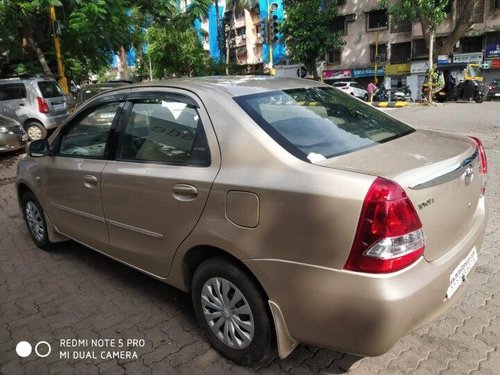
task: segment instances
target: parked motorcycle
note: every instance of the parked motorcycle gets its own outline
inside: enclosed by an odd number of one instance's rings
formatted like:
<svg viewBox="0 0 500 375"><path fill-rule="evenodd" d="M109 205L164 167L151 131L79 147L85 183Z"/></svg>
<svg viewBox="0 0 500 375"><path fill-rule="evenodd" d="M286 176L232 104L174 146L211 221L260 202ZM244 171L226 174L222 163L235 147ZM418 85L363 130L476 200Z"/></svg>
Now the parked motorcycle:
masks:
<svg viewBox="0 0 500 375"><path fill-rule="evenodd" d="M381 102L389 101L390 99L389 91L385 89L385 87L381 86L375 93L373 99L374 101Z"/></svg>
<svg viewBox="0 0 500 375"><path fill-rule="evenodd" d="M412 101L411 91L408 86L400 88L394 90L391 94L391 101Z"/></svg>

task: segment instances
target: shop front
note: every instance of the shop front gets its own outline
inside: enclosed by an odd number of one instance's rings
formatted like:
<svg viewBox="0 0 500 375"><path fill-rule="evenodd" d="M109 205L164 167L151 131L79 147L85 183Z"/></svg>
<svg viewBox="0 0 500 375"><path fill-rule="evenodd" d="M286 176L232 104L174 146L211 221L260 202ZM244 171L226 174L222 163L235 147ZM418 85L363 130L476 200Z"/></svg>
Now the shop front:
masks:
<svg viewBox="0 0 500 375"><path fill-rule="evenodd" d="M485 65L484 63L485 71L485 79L488 84L494 80L500 80L500 44L487 44L485 50Z"/></svg>
<svg viewBox="0 0 500 375"><path fill-rule="evenodd" d="M348 69L342 69L340 70L327 70L323 71L323 80L327 83L331 84L336 81L343 81L345 80L350 81L352 78L352 70Z"/></svg>
<svg viewBox="0 0 500 375"><path fill-rule="evenodd" d="M407 78L410 74L411 64L407 63L400 64L390 64L385 67L386 82L390 81L390 89L394 91L398 89L403 89L408 85Z"/></svg>
<svg viewBox="0 0 500 375"><path fill-rule="evenodd" d="M428 70L429 66L428 60L424 61L412 61L410 69L410 76L407 77L407 84L412 94L412 99L415 101L420 99L421 97L422 88L426 78L426 74Z"/></svg>
<svg viewBox="0 0 500 375"><path fill-rule="evenodd" d="M366 89L369 83L374 81L375 75L375 69L372 67L367 67L369 68L355 69L352 70L352 78L357 82L365 89ZM381 83L385 76L385 67L381 66L383 67L378 67L377 72L377 78L379 83ZM385 88L388 87L384 81Z"/></svg>

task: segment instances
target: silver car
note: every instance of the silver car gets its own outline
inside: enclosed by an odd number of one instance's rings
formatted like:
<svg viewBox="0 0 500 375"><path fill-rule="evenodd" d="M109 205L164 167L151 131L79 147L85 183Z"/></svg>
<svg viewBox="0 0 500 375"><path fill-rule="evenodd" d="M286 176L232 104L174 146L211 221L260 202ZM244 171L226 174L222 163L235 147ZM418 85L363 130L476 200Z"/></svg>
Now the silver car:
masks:
<svg viewBox="0 0 500 375"><path fill-rule="evenodd" d="M0 153L14 151L24 147L28 139L28 137L24 129L18 122L14 120L0 115Z"/></svg>
<svg viewBox="0 0 500 375"><path fill-rule="evenodd" d="M48 130L56 128L68 117L68 106L63 92L55 80L36 77L29 78L18 78L4 79L0 80L0 115L14 119L20 123L26 131L31 140L46 138Z"/></svg>

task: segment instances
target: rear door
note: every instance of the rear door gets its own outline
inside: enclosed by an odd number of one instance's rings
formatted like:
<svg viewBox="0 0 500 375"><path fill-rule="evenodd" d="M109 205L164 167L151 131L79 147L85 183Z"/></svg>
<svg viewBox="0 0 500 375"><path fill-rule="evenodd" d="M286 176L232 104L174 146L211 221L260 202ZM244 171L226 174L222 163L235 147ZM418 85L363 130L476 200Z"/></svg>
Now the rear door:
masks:
<svg viewBox="0 0 500 375"><path fill-rule="evenodd" d="M23 82L16 82L14 83L0 84L0 114L7 117L12 118L16 120L22 124L27 117L26 112L26 88Z"/></svg>
<svg viewBox="0 0 500 375"><path fill-rule="evenodd" d="M220 165L217 142L208 116L198 98L182 90L152 91L144 90L129 96L127 120L122 123L115 161L109 161L102 173L102 194L103 206L109 233L111 255L141 269L161 277L168 276L175 251L194 228L201 215Z"/></svg>
<svg viewBox="0 0 500 375"><path fill-rule="evenodd" d="M46 80L37 82L38 89L40 90L43 99L47 102L49 109L49 113L53 115L59 115L67 113L67 105L65 96L62 90L56 82L52 80Z"/></svg>

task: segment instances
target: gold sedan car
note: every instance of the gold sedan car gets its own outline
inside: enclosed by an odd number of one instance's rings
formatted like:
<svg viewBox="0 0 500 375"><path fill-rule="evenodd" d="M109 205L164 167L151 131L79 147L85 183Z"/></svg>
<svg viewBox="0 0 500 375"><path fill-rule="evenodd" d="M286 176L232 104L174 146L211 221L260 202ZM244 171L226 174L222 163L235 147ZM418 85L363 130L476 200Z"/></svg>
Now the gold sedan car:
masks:
<svg viewBox="0 0 500 375"><path fill-rule="evenodd" d="M250 366L267 360L277 352L283 358L290 354L299 342L369 356L385 353L403 336L435 318L459 299L476 263L486 224L485 186L487 177L486 154L477 138L417 130L327 85L307 80L258 77L221 77L166 81L117 89L100 95L85 104L47 140L34 141L18 167L17 186L20 206L34 242L44 250L52 244L69 238L191 294L196 317L214 347L233 361Z"/></svg>

